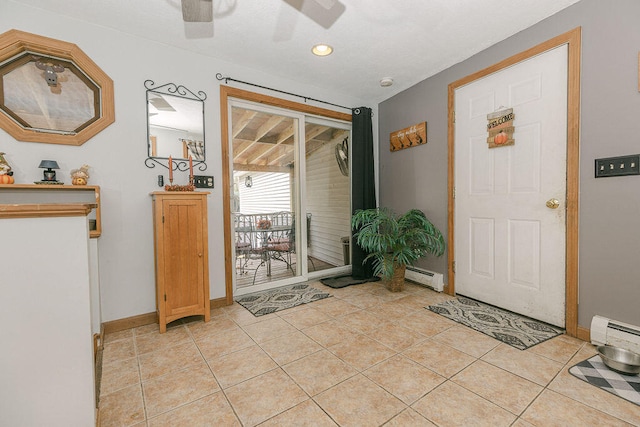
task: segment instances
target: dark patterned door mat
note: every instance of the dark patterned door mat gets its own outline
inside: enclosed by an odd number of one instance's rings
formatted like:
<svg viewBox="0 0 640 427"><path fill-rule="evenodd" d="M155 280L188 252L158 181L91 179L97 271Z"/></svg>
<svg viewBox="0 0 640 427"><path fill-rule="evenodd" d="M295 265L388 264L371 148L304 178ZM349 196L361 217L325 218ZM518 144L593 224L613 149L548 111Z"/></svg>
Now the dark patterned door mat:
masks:
<svg viewBox="0 0 640 427"><path fill-rule="evenodd" d="M341 288L353 285L361 284L369 282L379 281L380 279L379 277L375 277L367 279L358 279L354 278L350 275L345 275L329 278L324 278L320 280L321 283L332 288Z"/></svg>
<svg viewBox="0 0 640 427"><path fill-rule="evenodd" d="M563 333L563 329L483 303L464 297L460 297L456 299L440 303L426 308L432 311L521 350L529 348Z"/></svg>
<svg viewBox="0 0 640 427"><path fill-rule="evenodd" d="M637 375L624 375L616 372L606 367L599 355L596 355L571 367L569 371L572 375L595 386L635 404L640 406L640 377Z"/></svg>
<svg viewBox="0 0 640 427"><path fill-rule="evenodd" d="M323 299L331 296L329 293L323 292L307 284L297 284L244 295L236 299L237 302L248 310L256 317L264 315L289 308Z"/></svg>

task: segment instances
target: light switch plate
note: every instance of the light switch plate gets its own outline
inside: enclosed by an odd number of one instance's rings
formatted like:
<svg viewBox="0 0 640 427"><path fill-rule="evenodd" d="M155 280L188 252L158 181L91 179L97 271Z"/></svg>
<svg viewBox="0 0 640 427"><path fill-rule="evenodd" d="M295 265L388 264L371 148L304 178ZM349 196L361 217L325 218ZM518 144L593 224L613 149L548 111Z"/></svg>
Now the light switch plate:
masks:
<svg viewBox="0 0 640 427"><path fill-rule="evenodd" d="M626 156L596 159L595 162L595 178L618 176L635 175L640 175L640 155L630 155Z"/></svg>
<svg viewBox="0 0 640 427"><path fill-rule="evenodd" d="M194 175L194 184L196 188L214 188L214 180L213 176L208 176Z"/></svg>

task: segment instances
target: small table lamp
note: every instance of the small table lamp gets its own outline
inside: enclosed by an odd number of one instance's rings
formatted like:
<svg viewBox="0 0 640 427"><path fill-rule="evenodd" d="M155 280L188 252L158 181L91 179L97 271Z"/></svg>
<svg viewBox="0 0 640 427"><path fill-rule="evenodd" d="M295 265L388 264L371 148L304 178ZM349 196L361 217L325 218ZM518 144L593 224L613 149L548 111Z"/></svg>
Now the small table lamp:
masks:
<svg viewBox="0 0 640 427"><path fill-rule="evenodd" d="M54 169L59 169L58 163L54 160L42 160L39 166L39 168L47 169L43 171L44 177L43 181L49 181L56 182L56 173Z"/></svg>

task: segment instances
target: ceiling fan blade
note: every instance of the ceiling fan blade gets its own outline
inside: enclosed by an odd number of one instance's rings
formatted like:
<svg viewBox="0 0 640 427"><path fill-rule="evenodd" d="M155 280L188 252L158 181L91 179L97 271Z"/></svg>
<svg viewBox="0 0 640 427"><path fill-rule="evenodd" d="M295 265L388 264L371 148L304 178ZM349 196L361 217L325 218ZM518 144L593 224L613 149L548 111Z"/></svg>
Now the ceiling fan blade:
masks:
<svg viewBox="0 0 640 427"><path fill-rule="evenodd" d="M347 8L338 0L282 0L286 3L323 27L327 29L331 27Z"/></svg>
<svg viewBox="0 0 640 427"><path fill-rule="evenodd" d="M149 98L149 103L154 106L157 110L162 111L176 111L167 100L163 97L161 95L157 94L157 96Z"/></svg>
<svg viewBox="0 0 640 427"><path fill-rule="evenodd" d="M183 19L186 22L212 22L213 18L213 5L212 0L181 0Z"/></svg>
<svg viewBox="0 0 640 427"><path fill-rule="evenodd" d="M328 10L332 8L336 3L336 0L314 0L323 7Z"/></svg>

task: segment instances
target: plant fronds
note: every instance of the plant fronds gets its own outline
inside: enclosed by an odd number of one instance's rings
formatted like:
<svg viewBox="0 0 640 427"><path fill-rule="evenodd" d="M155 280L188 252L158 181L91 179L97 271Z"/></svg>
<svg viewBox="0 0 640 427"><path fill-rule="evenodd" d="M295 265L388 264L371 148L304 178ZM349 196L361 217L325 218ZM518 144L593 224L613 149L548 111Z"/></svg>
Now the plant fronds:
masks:
<svg viewBox="0 0 640 427"><path fill-rule="evenodd" d="M373 260L374 274L388 278L392 277L395 268L400 265L411 265L420 258L428 254L440 256L444 253L445 247L444 237L438 228L427 219L423 212L417 209L412 209L402 215L398 216L391 210L387 208L375 208L377 209L358 210L352 218L352 226L355 231L356 243L369 253L365 260Z"/></svg>

